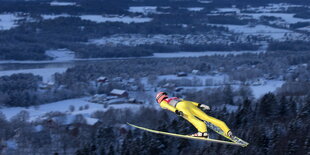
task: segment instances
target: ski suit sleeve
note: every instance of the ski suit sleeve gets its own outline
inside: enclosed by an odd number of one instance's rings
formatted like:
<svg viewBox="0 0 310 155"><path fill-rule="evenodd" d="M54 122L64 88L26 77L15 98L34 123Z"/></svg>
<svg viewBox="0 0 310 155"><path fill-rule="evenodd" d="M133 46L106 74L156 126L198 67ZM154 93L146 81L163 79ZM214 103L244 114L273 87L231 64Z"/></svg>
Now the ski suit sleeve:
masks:
<svg viewBox="0 0 310 155"><path fill-rule="evenodd" d="M177 109L169 104L165 101L163 101L160 103L160 107L164 109L171 110L169 111L175 112Z"/></svg>
<svg viewBox="0 0 310 155"><path fill-rule="evenodd" d="M196 102L190 101L192 104L198 107L198 106L202 104Z"/></svg>

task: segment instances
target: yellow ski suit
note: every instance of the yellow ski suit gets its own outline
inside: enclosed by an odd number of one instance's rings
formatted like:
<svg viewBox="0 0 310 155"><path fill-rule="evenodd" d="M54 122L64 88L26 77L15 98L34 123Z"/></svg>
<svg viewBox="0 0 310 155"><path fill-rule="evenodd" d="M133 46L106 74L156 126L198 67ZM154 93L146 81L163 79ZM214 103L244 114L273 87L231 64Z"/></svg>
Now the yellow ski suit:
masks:
<svg viewBox="0 0 310 155"><path fill-rule="evenodd" d="M169 110L173 112L177 111L175 110L182 111L184 114L183 118L184 118L189 121L192 125L194 125L196 129L200 132L207 132L207 128L206 124L202 121L200 120L204 120L209 122L215 125L223 130L226 135L229 130L230 130L224 122L213 117L209 116L202 111L202 110L198 108L199 103L184 100L176 98L170 98L163 100L160 104L161 108ZM170 102L176 99L177 101L174 102Z"/></svg>

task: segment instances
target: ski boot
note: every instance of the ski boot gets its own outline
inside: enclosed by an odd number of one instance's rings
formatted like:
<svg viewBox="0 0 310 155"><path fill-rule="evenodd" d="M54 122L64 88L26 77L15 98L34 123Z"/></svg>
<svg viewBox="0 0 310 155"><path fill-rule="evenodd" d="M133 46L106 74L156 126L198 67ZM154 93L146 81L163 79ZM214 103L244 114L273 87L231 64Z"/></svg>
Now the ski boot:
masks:
<svg viewBox="0 0 310 155"><path fill-rule="evenodd" d="M204 138L208 138L209 136L207 132L196 132L198 133L191 134L188 136L199 137Z"/></svg>
<svg viewBox="0 0 310 155"><path fill-rule="evenodd" d="M227 136L232 139L234 140L235 137L230 130L227 132Z"/></svg>
<svg viewBox="0 0 310 155"><path fill-rule="evenodd" d="M231 131L229 131L228 130L227 135L230 139L236 143L242 144L243 146L247 146L248 144L248 143L233 135Z"/></svg>

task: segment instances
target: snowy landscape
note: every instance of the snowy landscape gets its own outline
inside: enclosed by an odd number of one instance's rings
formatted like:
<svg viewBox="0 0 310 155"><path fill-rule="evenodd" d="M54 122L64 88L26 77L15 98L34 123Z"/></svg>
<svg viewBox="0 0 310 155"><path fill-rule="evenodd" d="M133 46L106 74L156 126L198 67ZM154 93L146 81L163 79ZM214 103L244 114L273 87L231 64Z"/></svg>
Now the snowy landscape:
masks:
<svg viewBox="0 0 310 155"><path fill-rule="evenodd" d="M8 30L17 26L18 26L17 24L17 20L20 19L19 17L14 14L0 14L0 30Z"/></svg>
<svg viewBox="0 0 310 155"><path fill-rule="evenodd" d="M298 2L281 0L274 3L268 1L252 2L246 0L234 3L222 0L216 1L195 0L183 1L154 1L116 0L112 2L95 0L91 1L0 1L0 36L0 127L0 154L12 155L19 154L74 154L78 155L91 154L273 154L309 154L310 136L308 132L310 116L310 34L310 4L305 0ZM224 121L237 136L249 142L250 146L245 148L213 143L206 143L178 138L159 136L129 127L127 122L152 129L186 135L197 130L182 118L160 107L155 99L156 92L165 91L172 97L176 97L210 106L212 111L204 111L209 115ZM210 130L211 139L225 140Z"/></svg>
<svg viewBox="0 0 310 155"><path fill-rule="evenodd" d="M64 113L69 116L68 117L77 115L81 114L82 115L86 118L87 122L87 124L92 125L93 125L99 120L94 118L93 117L92 119L91 114L97 111L106 111L110 108L119 109L129 108L134 112L138 110L142 106L130 104L125 104L113 105L107 108L104 108L102 105L89 102L88 103L89 98L85 97L83 98L65 100L57 102L46 104L39 107L31 107L25 108L21 107L9 108L2 108L0 111L4 114L7 119L10 119L17 114L22 111L26 111L30 114L30 118L29 121L33 121L33 122L45 119L44 116L48 113L56 112L60 112ZM76 107L77 111L70 111L70 106ZM81 109L83 110L78 110Z"/></svg>

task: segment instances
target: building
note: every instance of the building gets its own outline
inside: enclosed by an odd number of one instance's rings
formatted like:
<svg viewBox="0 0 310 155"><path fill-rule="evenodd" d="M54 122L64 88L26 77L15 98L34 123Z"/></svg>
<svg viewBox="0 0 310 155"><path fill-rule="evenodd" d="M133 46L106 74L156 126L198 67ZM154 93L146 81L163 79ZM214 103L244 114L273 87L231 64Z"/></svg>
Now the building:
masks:
<svg viewBox="0 0 310 155"><path fill-rule="evenodd" d="M45 83L40 83L39 86L40 89L52 89L54 86L55 85L54 82L49 82Z"/></svg>
<svg viewBox="0 0 310 155"><path fill-rule="evenodd" d="M177 75L179 77L183 77L188 75L184 72L178 72Z"/></svg>
<svg viewBox="0 0 310 155"><path fill-rule="evenodd" d="M126 90L114 89L109 93L114 96L124 97L128 97L128 92Z"/></svg>
<svg viewBox="0 0 310 155"><path fill-rule="evenodd" d="M103 83L107 81L107 77L101 76L98 78L97 79L98 84L99 83Z"/></svg>

